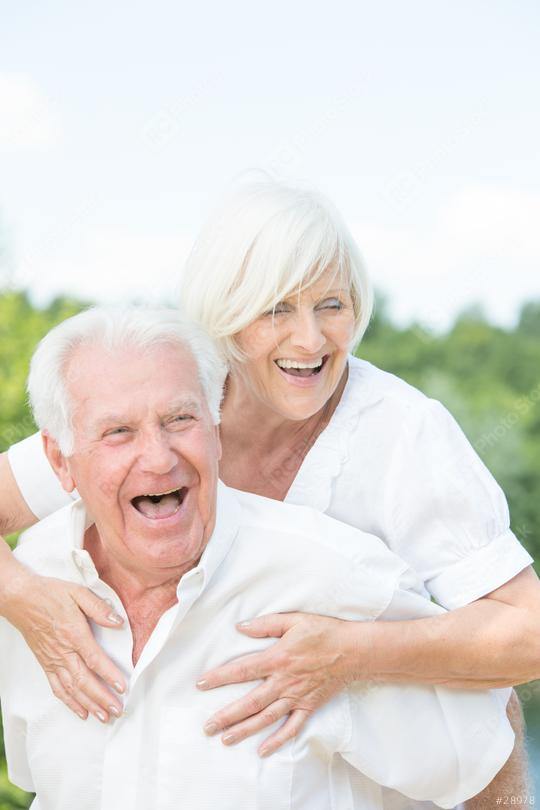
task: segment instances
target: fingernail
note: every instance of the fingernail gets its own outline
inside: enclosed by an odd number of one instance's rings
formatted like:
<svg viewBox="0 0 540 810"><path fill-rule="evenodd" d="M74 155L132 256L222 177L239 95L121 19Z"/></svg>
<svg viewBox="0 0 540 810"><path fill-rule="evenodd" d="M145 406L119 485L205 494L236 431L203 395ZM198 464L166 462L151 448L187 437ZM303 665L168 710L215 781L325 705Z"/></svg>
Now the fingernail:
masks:
<svg viewBox="0 0 540 810"><path fill-rule="evenodd" d="M117 717L120 717L122 713L116 706L112 705L111 705L108 707L110 712Z"/></svg>
<svg viewBox="0 0 540 810"><path fill-rule="evenodd" d="M204 726L204 730L207 735L211 735L215 734L218 730L218 725L214 722L209 722Z"/></svg>
<svg viewBox="0 0 540 810"><path fill-rule="evenodd" d="M114 685L115 690L121 694L125 693L124 692L124 686L119 682L114 682L113 687Z"/></svg>
<svg viewBox="0 0 540 810"><path fill-rule="evenodd" d="M123 624L123 620L117 613L113 612L109 614L108 613L107 620L113 623L119 625Z"/></svg>
<svg viewBox="0 0 540 810"><path fill-rule="evenodd" d="M241 627L247 627L251 626L251 622L249 621L245 621L238 623L238 626Z"/></svg>
<svg viewBox="0 0 540 810"><path fill-rule="evenodd" d="M259 755L263 758L268 756L272 753L272 749L269 747L265 747L260 750Z"/></svg>
<svg viewBox="0 0 540 810"><path fill-rule="evenodd" d="M208 683L207 681L203 679L197 682L196 685L199 689L203 689L207 687Z"/></svg>
<svg viewBox="0 0 540 810"><path fill-rule="evenodd" d="M225 744L232 744L236 739L235 735L231 733L227 734L222 737L222 742Z"/></svg>
<svg viewBox="0 0 540 810"><path fill-rule="evenodd" d="M99 711L97 713L96 711L96 716L102 723L106 723L107 721L105 714Z"/></svg>
<svg viewBox="0 0 540 810"><path fill-rule="evenodd" d="M84 712L80 711L82 712L77 712L78 715L81 719L86 720L87 716Z"/></svg>

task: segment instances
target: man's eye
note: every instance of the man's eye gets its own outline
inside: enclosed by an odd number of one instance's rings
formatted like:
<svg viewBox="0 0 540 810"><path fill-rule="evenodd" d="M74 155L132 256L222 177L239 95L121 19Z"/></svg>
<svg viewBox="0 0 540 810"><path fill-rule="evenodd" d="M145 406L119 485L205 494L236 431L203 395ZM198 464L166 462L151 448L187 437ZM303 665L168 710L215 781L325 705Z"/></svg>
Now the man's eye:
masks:
<svg viewBox="0 0 540 810"><path fill-rule="evenodd" d="M106 432L104 435L106 437L121 435L126 433L130 430L126 427L117 427Z"/></svg>
<svg viewBox="0 0 540 810"><path fill-rule="evenodd" d="M174 417L170 420L170 423L175 424L187 422L193 419L192 415L186 414L181 414Z"/></svg>

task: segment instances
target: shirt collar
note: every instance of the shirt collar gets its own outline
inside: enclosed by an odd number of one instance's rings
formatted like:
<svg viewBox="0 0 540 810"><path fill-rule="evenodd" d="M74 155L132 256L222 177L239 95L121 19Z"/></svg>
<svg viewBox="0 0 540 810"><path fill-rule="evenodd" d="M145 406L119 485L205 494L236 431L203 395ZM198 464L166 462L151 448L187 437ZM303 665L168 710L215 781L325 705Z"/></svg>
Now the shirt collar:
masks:
<svg viewBox="0 0 540 810"><path fill-rule="evenodd" d="M241 519L240 515L241 509L240 504L233 491L219 480L218 482L216 505L216 518L214 530L197 566L189 571L181 579L178 587L179 591L183 581L191 575L199 575L202 571L203 577L201 591L206 588L212 577L223 561L232 546L240 528Z"/></svg>
<svg viewBox="0 0 540 810"><path fill-rule="evenodd" d="M73 562L88 587L91 586L99 577L93 561L89 553L84 548L84 544L85 532L94 522L87 510L83 501L80 498L70 506L70 514L69 543Z"/></svg>
<svg viewBox="0 0 540 810"><path fill-rule="evenodd" d="M219 480L217 490L215 527L197 566L186 573L180 580L177 592L179 594L182 584L193 577L199 578L202 573L201 591L205 589L213 575L225 558L237 535L240 527L240 504L233 491ZM100 578L90 554L84 548L84 536L86 531L94 522L80 498L71 507L70 535L69 539L73 561L89 587Z"/></svg>

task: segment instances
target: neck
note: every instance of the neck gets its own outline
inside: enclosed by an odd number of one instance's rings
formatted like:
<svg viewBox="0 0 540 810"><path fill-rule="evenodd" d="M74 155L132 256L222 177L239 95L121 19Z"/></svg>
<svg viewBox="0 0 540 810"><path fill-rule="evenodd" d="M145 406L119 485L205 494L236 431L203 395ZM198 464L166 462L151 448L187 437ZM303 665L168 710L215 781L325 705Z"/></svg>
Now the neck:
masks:
<svg viewBox="0 0 540 810"><path fill-rule="evenodd" d="M347 369L345 369L338 386L322 409L305 419L299 420L289 419L274 411L264 403L254 397L242 383L241 378L232 371L228 377L222 410L221 429L222 438L240 449L248 447L263 456L282 446L302 437L313 436L313 442L328 423L340 400L347 380Z"/></svg>
<svg viewBox="0 0 540 810"><path fill-rule="evenodd" d="M190 563L182 568L167 570L153 574L146 571L137 571L123 565L113 556L107 553L96 526L94 523L85 533L84 547L90 553L101 580L107 583L119 597L127 613L134 641L133 648L133 663L135 664L162 614L177 602L177 588L182 575L193 567L195 563Z"/></svg>

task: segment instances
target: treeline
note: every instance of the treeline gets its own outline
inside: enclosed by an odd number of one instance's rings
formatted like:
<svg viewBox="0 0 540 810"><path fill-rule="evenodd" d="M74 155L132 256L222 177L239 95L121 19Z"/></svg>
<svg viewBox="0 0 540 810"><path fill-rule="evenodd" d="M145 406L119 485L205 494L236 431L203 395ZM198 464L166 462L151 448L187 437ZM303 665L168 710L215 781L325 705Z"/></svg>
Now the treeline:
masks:
<svg viewBox="0 0 540 810"><path fill-rule="evenodd" d="M36 308L25 293L18 292L4 293L0 297L0 450L1 451L35 431L35 427L26 404L25 385L31 356L39 340L56 324L79 311L83 307L83 303L62 299L55 299L47 308Z"/></svg>
<svg viewBox="0 0 540 810"><path fill-rule="evenodd" d="M400 329L388 316L384 299L381 295L374 317L357 353L377 365L402 377L429 395L441 400L453 413L477 451L502 486L509 500L513 529L532 554L540 559L540 301L524 304L514 330L503 329L490 323L476 307L462 313L447 333L436 335L415 324ZM38 341L52 326L81 309L84 303L63 298L55 300L45 308L36 308L24 292L0 293L0 375L1 379L0 452L35 430L26 404L25 383L29 360Z"/></svg>

